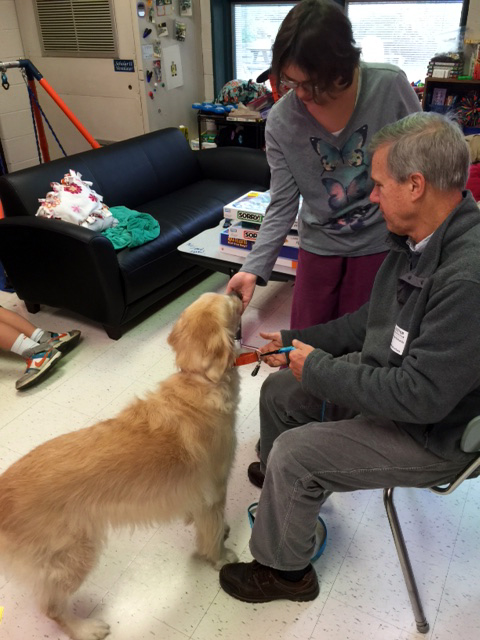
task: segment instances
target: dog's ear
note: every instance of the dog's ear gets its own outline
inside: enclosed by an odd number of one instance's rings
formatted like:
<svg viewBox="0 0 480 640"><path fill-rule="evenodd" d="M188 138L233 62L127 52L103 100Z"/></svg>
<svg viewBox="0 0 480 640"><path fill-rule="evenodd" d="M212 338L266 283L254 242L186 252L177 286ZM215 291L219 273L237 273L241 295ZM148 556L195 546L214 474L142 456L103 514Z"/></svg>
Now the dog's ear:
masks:
<svg viewBox="0 0 480 640"><path fill-rule="evenodd" d="M218 325L216 329L212 326L210 331L204 337L204 351L202 364L206 377L213 382L218 383L229 368L233 366L234 357L232 341L224 326Z"/></svg>
<svg viewBox="0 0 480 640"><path fill-rule="evenodd" d="M176 352L176 363L178 368L184 371L199 373L205 376L213 382L219 382L226 370L232 366L234 361L233 336L230 335L223 305L214 303L217 301L210 300L208 304L199 304L199 300L184 311L176 323L168 338L168 342Z"/></svg>

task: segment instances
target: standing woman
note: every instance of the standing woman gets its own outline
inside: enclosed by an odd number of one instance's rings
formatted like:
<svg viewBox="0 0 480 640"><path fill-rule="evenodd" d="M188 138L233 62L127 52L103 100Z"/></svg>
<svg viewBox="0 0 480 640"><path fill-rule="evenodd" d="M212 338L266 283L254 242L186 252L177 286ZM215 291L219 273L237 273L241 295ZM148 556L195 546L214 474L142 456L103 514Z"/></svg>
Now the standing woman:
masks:
<svg viewBox="0 0 480 640"><path fill-rule="evenodd" d="M273 46L272 73L286 94L271 108L266 127L266 152L271 171L271 202L256 242L241 269L228 283L227 292L235 291L241 294L245 308L251 300L256 283L266 284L285 238L292 226L298 211L300 195L304 197L299 216L300 251L291 312L291 328L299 329L325 322L357 309L368 300L375 276L387 252L387 232L379 207L368 200L373 186L367 147L374 134L385 125L421 109L419 101L402 70L392 65L360 62L360 49L355 46L351 23L339 6L328 0L302 0L288 14L281 25Z"/></svg>

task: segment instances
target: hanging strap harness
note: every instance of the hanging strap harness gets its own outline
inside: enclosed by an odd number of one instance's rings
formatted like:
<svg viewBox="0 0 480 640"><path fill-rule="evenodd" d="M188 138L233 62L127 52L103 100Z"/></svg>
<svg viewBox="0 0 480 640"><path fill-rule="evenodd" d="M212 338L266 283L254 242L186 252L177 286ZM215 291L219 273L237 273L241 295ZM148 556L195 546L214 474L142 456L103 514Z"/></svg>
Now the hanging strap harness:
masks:
<svg viewBox="0 0 480 640"><path fill-rule="evenodd" d="M33 124L40 164L42 163L41 155L38 138L37 129L34 116L33 107L33 102L37 106L43 118L44 119L60 149L66 158L67 154L54 131L39 102L31 89L28 85L26 78L24 78L29 96Z"/></svg>

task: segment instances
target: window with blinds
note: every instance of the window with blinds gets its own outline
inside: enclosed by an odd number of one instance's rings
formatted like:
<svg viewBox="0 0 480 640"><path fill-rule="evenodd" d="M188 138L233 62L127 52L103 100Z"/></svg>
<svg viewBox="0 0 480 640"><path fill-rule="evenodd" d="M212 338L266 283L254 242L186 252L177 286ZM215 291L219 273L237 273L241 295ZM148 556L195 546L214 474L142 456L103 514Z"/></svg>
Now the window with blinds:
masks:
<svg viewBox="0 0 480 640"><path fill-rule="evenodd" d="M429 60L437 53L456 51L459 41L459 28L462 11L463 0L345 0L345 7L352 24L356 42L362 49L362 59L366 61L392 63L402 68L411 82L425 79ZM234 63L234 77L238 79L254 79L271 64L271 48L282 20L295 3L251 2L234 3L232 8Z"/></svg>
<svg viewBox="0 0 480 640"><path fill-rule="evenodd" d="M117 46L112 0L34 0L43 56L70 57L97 57L114 58L118 57Z"/></svg>
<svg viewBox="0 0 480 640"><path fill-rule="evenodd" d="M346 5L348 15L352 23L355 40L362 49L362 59L371 62L385 62L395 64L404 70L408 78L412 82L425 79L429 60L437 53L458 51L461 17L463 0L382 0L347 0Z"/></svg>
<svg viewBox="0 0 480 640"><path fill-rule="evenodd" d="M232 22L234 57L234 78L245 80L254 79L271 66L271 50L275 37L284 18L295 3L275 3L271 2L265 3L249 2L247 3L234 3L232 9Z"/></svg>

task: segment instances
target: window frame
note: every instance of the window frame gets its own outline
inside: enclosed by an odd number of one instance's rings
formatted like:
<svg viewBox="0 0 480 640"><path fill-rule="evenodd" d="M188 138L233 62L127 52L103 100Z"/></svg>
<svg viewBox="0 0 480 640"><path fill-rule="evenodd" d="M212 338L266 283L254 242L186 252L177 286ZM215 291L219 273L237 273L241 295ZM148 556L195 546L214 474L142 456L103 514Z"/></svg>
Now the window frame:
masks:
<svg viewBox="0 0 480 640"><path fill-rule="evenodd" d="M385 5L394 4L409 4L413 5L418 4L453 4L458 5L461 1L460 20L458 26L458 43L463 42L466 23L467 22L469 5L470 0L345 0L345 11L348 16L348 5L365 4L381 4ZM422 82L426 75L426 74L422 77ZM406 69L403 70L407 73Z"/></svg>
<svg viewBox="0 0 480 640"><path fill-rule="evenodd" d="M453 3L458 1L456 0L343 0L339 3L346 8L348 4L365 3L375 3L382 2L387 5L390 2L402 2L415 4L416 3L425 2L429 2L433 4L438 3ZM462 6L461 15L459 27L465 27L467 22L470 0L462 0Z"/></svg>
<svg viewBox="0 0 480 640"><path fill-rule="evenodd" d="M258 6L262 5L267 6L271 4L277 5L281 4L286 5L295 5L299 0L231 0L230 4L231 8L231 29L232 51L232 73L233 75L236 64L234 46L235 39L234 10L234 5L246 5L250 4ZM262 72L260 70L257 75ZM248 80L249 78L241 78ZM262 71L266 70L264 68ZM254 80L256 78L252 78Z"/></svg>
<svg viewBox="0 0 480 640"><path fill-rule="evenodd" d="M236 0L211 0L212 45L213 65L215 96L219 93L224 84L233 78L233 58L234 60L233 47L234 43L233 36L233 11L232 6ZM460 24L460 28L465 27L467 23L470 3L470 0L463 0ZM348 2L374 2L379 0L333 0L345 9ZM254 3L258 4L259 0L241 0L242 3ZM260 2L266 4L271 3L275 4L277 0L260 0ZM405 1L414 3L420 0L405 0ZM433 2L440 2L446 0L430 0ZM384 0L385 3L390 0Z"/></svg>

